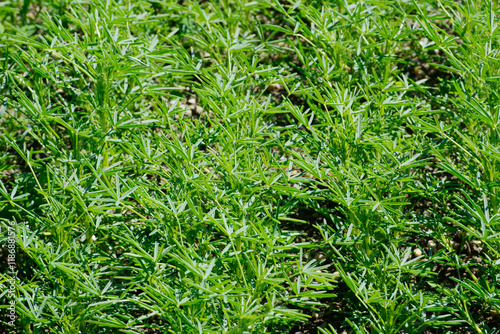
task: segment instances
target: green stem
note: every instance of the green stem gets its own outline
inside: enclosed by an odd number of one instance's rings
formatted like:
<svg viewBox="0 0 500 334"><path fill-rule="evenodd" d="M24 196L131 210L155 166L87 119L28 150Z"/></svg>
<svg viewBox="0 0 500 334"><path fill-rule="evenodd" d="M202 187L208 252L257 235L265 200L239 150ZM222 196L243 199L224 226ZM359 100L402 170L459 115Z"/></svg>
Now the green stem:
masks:
<svg viewBox="0 0 500 334"><path fill-rule="evenodd" d="M101 107L100 112L100 120L101 130L104 137L103 138L103 146L102 144L103 155L104 161L103 162L105 167L109 167L109 160L107 148L106 135L108 131L108 123L107 118L105 112L104 112Z"/></svg>

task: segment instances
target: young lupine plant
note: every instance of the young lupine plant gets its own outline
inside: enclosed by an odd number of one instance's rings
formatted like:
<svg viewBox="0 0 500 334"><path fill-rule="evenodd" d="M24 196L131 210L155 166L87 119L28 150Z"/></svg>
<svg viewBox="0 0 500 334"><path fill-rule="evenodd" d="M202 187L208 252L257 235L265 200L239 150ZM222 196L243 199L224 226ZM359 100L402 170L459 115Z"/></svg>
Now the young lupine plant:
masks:
<svg viewBox="0 0 500 334"><path fill-rule="evenodd" d="M122 0L14 1L0 8L0 239L3 265L0 274L2 310L13 317L0 319L1 333L432 333L495 333L500 330L499 129L499 3L485 0L339 1L164 1ZM8 259L14 248L16 266Z"/></svg>

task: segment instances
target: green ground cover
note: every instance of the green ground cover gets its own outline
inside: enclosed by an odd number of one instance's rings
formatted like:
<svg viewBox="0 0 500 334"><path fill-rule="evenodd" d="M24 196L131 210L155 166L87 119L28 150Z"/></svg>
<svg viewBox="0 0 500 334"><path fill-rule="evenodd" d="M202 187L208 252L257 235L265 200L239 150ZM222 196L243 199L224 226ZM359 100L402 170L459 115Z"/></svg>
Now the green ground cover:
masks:
<svg viewBox="0 0 500 334"><path fill-rule="evenodd" d="M499 2L478 0L262 1L231 0L189 1L14 0L0 3L0 230L1 252L0 289L2 333L492 333L500 332L500 191L500 51ZM15 231L16 274L9 270L9 231ZM16 305L15 329L5 316L11 301Z"/></svg>

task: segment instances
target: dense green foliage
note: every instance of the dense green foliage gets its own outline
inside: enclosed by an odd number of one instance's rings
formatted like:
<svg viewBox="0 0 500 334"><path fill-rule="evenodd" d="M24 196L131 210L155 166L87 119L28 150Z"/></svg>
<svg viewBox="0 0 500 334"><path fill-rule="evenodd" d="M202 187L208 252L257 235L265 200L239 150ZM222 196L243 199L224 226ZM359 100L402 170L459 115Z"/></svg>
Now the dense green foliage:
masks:
<svg viewBox="0 0 500 334"><path fill-rule="evenodd" d="M491 0L250 1L94 0L14 0L0 4L0 236L5 264L8 227L14 221L17 235L16 333L341 333L496 333L500 328L500 188L500 50L499 3ZM7 292L12 274L2 265L0 276L2 313L8 306ZM2 314L0 329L7 334L10 328Z"/></svg>

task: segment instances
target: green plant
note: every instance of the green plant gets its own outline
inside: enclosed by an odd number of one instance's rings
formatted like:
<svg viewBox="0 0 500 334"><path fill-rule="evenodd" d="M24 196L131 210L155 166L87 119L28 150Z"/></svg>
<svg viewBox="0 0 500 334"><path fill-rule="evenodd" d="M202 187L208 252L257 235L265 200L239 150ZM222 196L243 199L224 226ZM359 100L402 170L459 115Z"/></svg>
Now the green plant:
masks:
<svg viewBox="0 0 500 334"><path fill-rule="evenodd" d="M493 333L499 329L499 161L498 28L499 5L492 1L309 1L114 1L87 0L83 1L23 1L0 7L2 52L0 78L0 220L2 245L8 242L9 225L15 224L17 273L16 294L17 330L29 333L259 333L307 332L327 334L345 331L356 333ZM6 291L13 273L1 271L2 291Z"/></svg>

